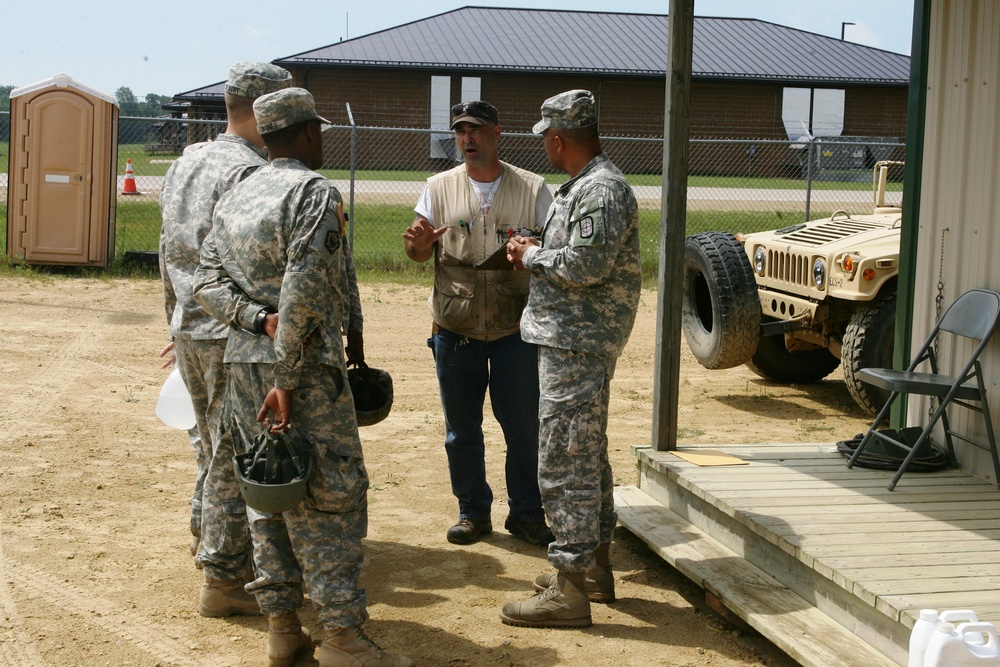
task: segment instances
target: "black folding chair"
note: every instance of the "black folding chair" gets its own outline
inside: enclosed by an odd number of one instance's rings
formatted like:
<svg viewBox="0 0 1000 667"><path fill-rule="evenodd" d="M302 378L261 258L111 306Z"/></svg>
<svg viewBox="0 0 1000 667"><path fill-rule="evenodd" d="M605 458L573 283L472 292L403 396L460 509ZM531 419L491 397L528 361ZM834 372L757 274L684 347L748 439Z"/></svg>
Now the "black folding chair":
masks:
<svg viewBox="0 0 1000 667"><path fill-rule="evenodd" d="M990 452L994 469L993 483L1000 485L1000 464L982 369L979 359L995 328L1000 314L1000 293L982 289L971 289L959 297L942 316L906 371L878 368L863 369L860 374L862 381L890 391L890 397L876 417L847 464L850 469L874 437L909 451L887 487L892 491L920 448L930 447L930 435L936 423L941 420L950 461L955 462L953 437ZM916 441L911 445L892 437L893 431L881 432L876 429L889 414L892 405L899 396L911 394L935 397L938 403ZM943 333L979 341L974 350L958 373L950 375L941 372L935 348ZM984 415L987 442L976 441L951 429L946 410L952 403ZM915 368L925 361L929 362L930 372L917 372Z"/></svg>

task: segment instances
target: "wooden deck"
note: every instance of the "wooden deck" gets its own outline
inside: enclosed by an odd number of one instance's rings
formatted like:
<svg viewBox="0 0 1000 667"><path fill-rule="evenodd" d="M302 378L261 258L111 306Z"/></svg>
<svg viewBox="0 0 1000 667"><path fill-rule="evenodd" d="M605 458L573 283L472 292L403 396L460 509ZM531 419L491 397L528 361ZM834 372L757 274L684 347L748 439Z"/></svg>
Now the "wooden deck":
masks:
<svg viewBox="0 0 1000 667"><path fill-rule="evenodd" d="M886 488L892 472L847 467L832 443L818 444L705 446L681 450L718 449L748 462L746 466L697 466L669 453L635 447L639 470L639 487L620 487L616 494L621 524L647 542L654 550L802 664L807 666L905 664L909 632L921 608L975 610L980 619L1000 625L1000 493L995 486L957 470L905 474L894 492Z"/></svg>

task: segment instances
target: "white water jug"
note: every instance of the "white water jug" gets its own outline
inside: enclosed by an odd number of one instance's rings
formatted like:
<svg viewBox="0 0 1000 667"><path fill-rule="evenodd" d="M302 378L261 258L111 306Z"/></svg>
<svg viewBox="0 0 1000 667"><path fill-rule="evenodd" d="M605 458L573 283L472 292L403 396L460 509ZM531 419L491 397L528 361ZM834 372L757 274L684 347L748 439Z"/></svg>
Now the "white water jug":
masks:
<svg viewBox="0 0 1000 667"><path fill-rule="evenodd" d="M175 367L162 386L155 409L155 414L168 426L186 431L196 425L196 419L192 400L181 376L179 368Z"/></svg>
<svg viewBox="0 0 1000 667"><path fill-rule="evenodd" d="M928 643L936 629L938 622L938 611L931 609L921 609L919 618L914 624L909 640L908 667L923 667L926 650Z"/></svg>
<svg viewBox="0 0 1000 667"><path fill-rule="evenodd" d="M998 642L997 629L993 624L981 622L962 623L956 627L951 623L941 621L928 643L925 654L923 667L1000 667L1000 642Z"/></svg>

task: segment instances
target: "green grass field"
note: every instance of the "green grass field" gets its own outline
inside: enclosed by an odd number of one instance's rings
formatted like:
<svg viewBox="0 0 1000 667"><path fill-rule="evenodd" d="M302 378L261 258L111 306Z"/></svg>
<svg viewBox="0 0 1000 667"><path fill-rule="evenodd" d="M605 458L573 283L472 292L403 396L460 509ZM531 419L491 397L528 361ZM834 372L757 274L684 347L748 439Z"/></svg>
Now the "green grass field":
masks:
<svg viewBox="0 0 1000 667"><path fill-rule="evenodd" d="M401 233L413 218L412 205L356 204L353 231L356 264L361 274L375 279L429 280L433 263L415 264L403 254ZM117 207L116 246L115 270L130 272L136 270L124 262L126 251L153 252L157 251L161 218L157 202L121 199ZM768 213L737 211L689 211L687 215L686 234L708 231L753 232L775 228L799 221L798 214L778 212ZM656 282L660 233L660 211L651 209L640 209L640 229L644 280ZM0 202L0 229L6 230L6 202ZM6 232L0 236L0 249L6 257ZM830 215L831 211L816 211L812 217L817 218Z"/></svg>
<svg viewBox="0 0 1000 667"><path fill-rule="evenodd" d="M416 264L404 255L401 233L413 219L412 207L408 205L388 205L356 204L353 231L356 264L362 274L405 280L428 278L432 268L432 263ZM154 202L119 202L116 246L120 257L127 251L156 251L161 221L158 205ZM775 228L799 221L793 214L777 212L770 215L737 211L690 211L687 216L686 233L691 234L703 231L724 231L749 233ZM660 211L643 208L640 212L640 231L644 279L655 280L658 269ZM815 217L829 216L831 212L816 212Z"/></svg>

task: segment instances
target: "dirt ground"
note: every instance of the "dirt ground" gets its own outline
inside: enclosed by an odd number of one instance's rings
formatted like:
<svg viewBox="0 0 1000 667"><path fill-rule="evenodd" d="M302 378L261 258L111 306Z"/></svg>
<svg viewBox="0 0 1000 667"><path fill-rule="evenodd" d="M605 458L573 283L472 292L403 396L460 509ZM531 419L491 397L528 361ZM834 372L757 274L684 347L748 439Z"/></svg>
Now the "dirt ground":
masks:
<svg viewBox="0 0 1000 667"><path fill-rule="evenodd" d="M201 577L188 552L188 502L194 478L194 458L185 433L163 426L153 412L166 373L156 355L167 339L159 283L149 279L117 280L44 275L0 278L0 450L7 461L0 471L0 665L207 665L265 665L266 620L262 617L202 618L196 610ZM619 601L593 607L594 627L582 631L518 629L498 622L501 604L527 596L533 576L548 569L543 550L513 539L501 528L505 515L502 440L495 423L488 422L488 470L497 497L493 536L471 547L450 546L443 537L458 513L448 485L440 404L427 338L426 288L384 284L362 285L368 361L392 373L397 398L387 420L361 431L372 486L364 582L370 600L368 633L386 648L409 655L420 665L469 666L644 665L680 666L793 665L792 661L760 636L728 623L703 606L701 590L654 555L642 541L620 528L612 551ZM699 366L683 348L679 439L683 443L822 441L849 438L867 425L838 375L809 387L780 387L762 381L745 368L710 373ZM640 317L614 381L610 426L611 456L619 484L636 483L635 461L629 447L650 443L656 293L644 292ZM316 613L308 606L302 613L304 624L316 630Z"/></svg>

